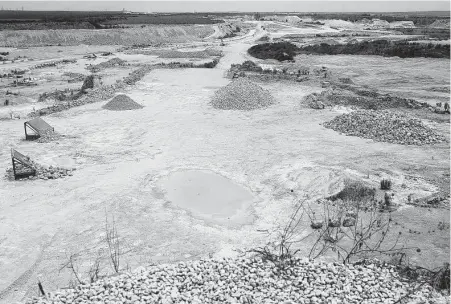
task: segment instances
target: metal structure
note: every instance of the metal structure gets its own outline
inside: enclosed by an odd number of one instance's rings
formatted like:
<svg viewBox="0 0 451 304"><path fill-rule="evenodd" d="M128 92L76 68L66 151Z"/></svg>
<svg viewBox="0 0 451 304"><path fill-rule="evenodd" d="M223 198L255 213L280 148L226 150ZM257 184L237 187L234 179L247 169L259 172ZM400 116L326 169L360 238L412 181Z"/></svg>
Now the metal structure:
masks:
<svg viewBox="0 0 451 304"><path fill-rule="evenodd" d="M13 169L14 179L16 180L22 178L26 178L30 176L35 176L36 174L36 170L31 162L30 158L24 155L13 149L11 149L11 154Z"/></svg>
<svg viewBox="0 0 451 304"><path fill-rule="evenodd" d="M25 135L25 139L28 140L34 140L38 138L43 134L47 132L54 132L54 128L51 126L41 118L39 117L38 117L24 123ZM27 129L32 130L34 134L28 134Z"/></svg>

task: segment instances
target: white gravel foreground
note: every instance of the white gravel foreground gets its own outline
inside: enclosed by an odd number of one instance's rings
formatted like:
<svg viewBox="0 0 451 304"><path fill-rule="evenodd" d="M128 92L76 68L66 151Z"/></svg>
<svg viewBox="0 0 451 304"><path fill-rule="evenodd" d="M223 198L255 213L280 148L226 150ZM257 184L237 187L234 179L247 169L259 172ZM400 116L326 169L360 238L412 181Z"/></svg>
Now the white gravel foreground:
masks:
<svg viewBox="0 0 451 304"><path fill-rule="evenodd" d="M133 272L100 280L92 284L83 284L74 288L51 293L45 297L28 299L25 304L50 303L129 303L133 304L156 303L168 304L173 303L281 303L289 304L300 303L394 303L407 292L410 286L399 277L394 266L376 264L356 265L346 265L335 263L326 263L297 259L294 265L282 271L271 262L263 261L258 258L240 258L236 259L217 259L199 260L139 268ZM428 303L433 287L424 286L411 298L414 303Z"/></svg>

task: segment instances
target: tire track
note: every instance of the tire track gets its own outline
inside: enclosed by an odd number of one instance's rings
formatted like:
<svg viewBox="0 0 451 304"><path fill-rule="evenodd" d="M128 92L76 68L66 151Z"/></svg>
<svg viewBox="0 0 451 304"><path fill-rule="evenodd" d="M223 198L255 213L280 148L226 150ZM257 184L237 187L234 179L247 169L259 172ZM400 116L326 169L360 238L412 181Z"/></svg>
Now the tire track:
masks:
<svg viewBox="0 0 451 304"><path fill-rule="evenodd" d="M52 237L49 242L48 242L43 246L42 247L37 259L32 265L30 268L29 268L24 272L14 281L6 288L4 290L0 291L0 301L2 301L8 297L14 292L19 292L20 288L27 284L30 278L36 270L42 260L44 255L44 251L49 247L54 240L56 235L56 232Z"/></svg>

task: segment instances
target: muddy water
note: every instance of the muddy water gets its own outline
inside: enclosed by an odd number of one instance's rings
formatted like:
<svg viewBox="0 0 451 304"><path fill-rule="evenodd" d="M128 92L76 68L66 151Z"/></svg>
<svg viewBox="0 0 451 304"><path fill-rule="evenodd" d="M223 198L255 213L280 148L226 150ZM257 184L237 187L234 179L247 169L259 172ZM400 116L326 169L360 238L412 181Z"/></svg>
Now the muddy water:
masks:
<svg viewBox="0 0 451 304"><path fill-rule="evenodd" d="M160 185L166 194L166 199L174 206L184 209L189 212L194 216L219 223L236 224L242 224L252 222L252 216L249 212L249 206L255 198L250 191L227 178L209 171L193 170L187 170L174 172L160 181Z"/></svg>

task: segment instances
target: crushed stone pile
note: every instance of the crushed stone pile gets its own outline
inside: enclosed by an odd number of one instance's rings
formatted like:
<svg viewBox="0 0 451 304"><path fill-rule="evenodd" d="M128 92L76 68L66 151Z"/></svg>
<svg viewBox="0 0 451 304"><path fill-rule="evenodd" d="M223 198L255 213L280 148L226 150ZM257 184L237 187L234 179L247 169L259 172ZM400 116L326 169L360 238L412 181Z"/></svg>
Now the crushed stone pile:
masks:
<svg viewBox="0 0 451 304"><path fill-rule="evenodd" d="M128 96L123 94L116 95L113 99L103 106L104 109L116 111L132 110L139 109L143 108L143 106L137 103L129 97Z"/></svg>
<svg viewBox="0 0 451 304"><path fill-rule="evenodd" d="M211 103L214 108L228 110L250 110L268 107L276 101L269 91L262 88L258 85L244 78L237 78L226 86L216 91L211 101Z"/></svg>
<svg viewBox="0 0 451 304"><path fill-rule="evenodd" d="M54 166L43 166L34 161L30 159L30 162L36 171L36 176L31 176L27 178L22 178L25 179L33 180L40 179L44 180L64 178L68 176L72 176L76 168L65 168ZM6 177L11 180L14 180L13 168L8 168L6 171Z"/></svg>
<svg viewBox="0 0 451 304"><path fill-rule="evenodd" d="M25 304L66 303L194 303L200 304L217 303L275 303L293 304L322 303L393 303L406 294L411 286L400 277L394 266L389 266L380 262L374 263L363 263L359 265L331 263L327 264L303 259L294 260L292 265L284 270L276 267L274 263L255 258L246 258L230 259L226 258L190 261L152 266L147 268L142 267L130 273L99 280L91 284L82 284L73 289L67 289L48 294L46 297L28 299ZM433 294L432 287L425 284L416 290L411 297L420 303L425 303Z"/></svg>
<svg viewBox="0 0 451 304"><path fill-rule="evenodd" d="M111 59L110 59L107 61L99 63L100 64L92 65L88 66L88 69L92 71L97 71L105 69L116 66L123 66L127 64L127 62L126 61L116 57Z"/></svg>
<svg viewBox="0 0 451 304"><path fill-rule="evenodd" d="M416 109L425 108L430 108L429 104L410 99L403 98L386 94L381 94L374 91L349 86L345 89L333 88L329 88L319 93L313 93L305 97L303 102L310 107L318 109L317 104L325 105L322 108L326 106L332 107L336 105L343 106L349 106L355 108L378 110L396 108L412 108Z"/></svg>
<svg viewBox="0 0 451 304"><path fill-rule="evenodd" d="M36 141L36 142L41 143L47 143L52 141L57 140L61 138L61 134L58 133L51 130L46 130L48 131L42 132L41 131L40 136Z"/></svg>
<svg viewBox="0 0 451 304"><path fill-rule="evenodd" d="M422 123L419 119L404 114L394 113L388 110L360 110L350 113L341 115L328 122L324 123L325 127L348 135L371 139L381 142L385 142L408 145L418 145L431 144L445 141L445 137Z"/></svg>
<svg viewBox="0 0 451 304"><path fill-rule="evenodd" d="M45 180L52 179L56 179L63 178L68 176L72 176L75 169L71 169L53 166L45 167L37 164L36 168L37 172L36 179L41 179Z"/></svg>

